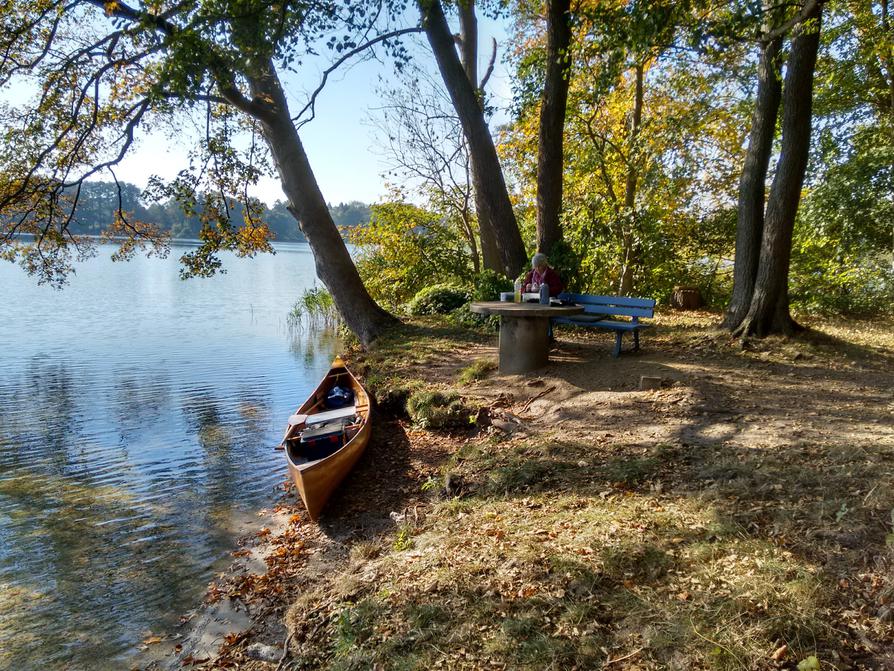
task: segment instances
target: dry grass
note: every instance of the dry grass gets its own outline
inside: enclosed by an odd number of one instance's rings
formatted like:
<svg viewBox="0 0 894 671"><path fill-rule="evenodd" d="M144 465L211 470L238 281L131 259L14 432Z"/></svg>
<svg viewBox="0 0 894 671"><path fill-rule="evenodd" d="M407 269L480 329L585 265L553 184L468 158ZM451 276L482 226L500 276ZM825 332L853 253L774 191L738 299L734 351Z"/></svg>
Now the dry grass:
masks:
<svg viewBox="0 0 894 671"><path fill-rule="evenodd" d="M579 371L559 365L542 380L496 376L457 391L485 408L493 421L517 422L520 428L497 430L483 418L472 434L427 434L447 447L441 470L463 485L448 496L421 481L413 498L421 514L403 516L383 538L355 543L345 563L306 589L288 616L294 639L292 668L369 669L793 669L810 655L817 655L826 669L894 669L894 553L891 548L894 501L894 368L894 329L890 323L821 324L823 330L795 340L770 339L742 348L714 329L716 314L659 315L658 328L644 337L645 354L617 363L608 358L609 343L590 334L559 334ZM449 389L472 358L493 359L490 339L424 322L381 346L363 361L377 388ZM669 384L659 391L637 392L631 380L648 367L661 369ZM557 387L552 394L536 397L550 383Z"/></svg>

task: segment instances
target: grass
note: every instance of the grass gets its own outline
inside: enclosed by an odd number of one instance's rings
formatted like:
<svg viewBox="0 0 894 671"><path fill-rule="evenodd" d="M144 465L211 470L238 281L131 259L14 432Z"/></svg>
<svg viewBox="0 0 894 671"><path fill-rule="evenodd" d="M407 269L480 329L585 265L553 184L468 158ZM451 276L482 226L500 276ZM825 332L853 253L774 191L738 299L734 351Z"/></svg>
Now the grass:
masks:
<svg viewBox="0 0 894 671"><path fill-rule="evenodd" d="M421 389L410 394L406 402L406 409L409 417L417 426L427 429L446 429L452 427L468 426L471 413L471 409L458 394L452 391L446 391Z"/></svg>
<svg viewBox="0 0 894 671"><path fill-rule="evenodd" d="M861 427L847 424L825 439L790 439L780 445L743 447L719 438L643 440L620 433L593 435L545 426L516 437L485 433L453 443L441 470L460 476L466 484L462 497L438 497L435 487L419 487L428 502L420 524L396 526L388 541L351 554L351 563L301 597L311 602L332 602L317 636L303 647L303 658L322 668L699 669L720 671L790 669L815 654L825 669L882 669L894 630L888 604L894 603L894 550L885 541L894 531L894 448L889 441L850 441ZM873 324L872 347L849 339L841 348L825 334L794 341L762 342L745 352L708 328L705 316L685 315L678 323L664 316L652 347L686 353L685 366L721 359L743 369L779 360L805 379L803 386L781 396L801 397L815 382L807 375L831 365L841 380L852 374L858 386L872 384L860 371L848 371L850 357L858 357L856 368L876 365L875 347L891 335ZM437 381L422 373L476 346L478 336L427 322L368 355L368 372L391 385L414 385L411 417L424 408L448 406L460 396L450 385L480 380L478 363L446 370ZM695 430L707 421L698 411L664 416L657 410L660 396L671 392L630 392L630 399L652 404L644 414L651 424L674 420ZM316 626L297 605L290 613L293 632ZM761 369L754 373L754 383L794 385L789 376L770 381ZM804 424L809 405L792 404L783 409ZM868 407L865 422L883 421L883 407ZM785 414L770 404L762 411L774 422ZM753 424L769 435L769 420L761 416ZM413 429L424 443L438 435ZM845 404L843 387L831 396ZM781 662L772 656L787 645Z"/></svg>
<svg viewBox="0 0 894 671"><path fill-rule="evenodd" d="M459 384L467 385L484 378L497 369L497 365L495 361L491 359L479 359L460 371L458 378Z"/></svg>
<svg viewBox="0 0 894 671"><path fill-rule="evenodd" d="M304 326L319 327L323 326L332 327L340 323L340 318L334 304L334 300L329 292L323 288L315 287L305 290L293 305L287 317L287 324L293 328L300 328Z"/></svg>

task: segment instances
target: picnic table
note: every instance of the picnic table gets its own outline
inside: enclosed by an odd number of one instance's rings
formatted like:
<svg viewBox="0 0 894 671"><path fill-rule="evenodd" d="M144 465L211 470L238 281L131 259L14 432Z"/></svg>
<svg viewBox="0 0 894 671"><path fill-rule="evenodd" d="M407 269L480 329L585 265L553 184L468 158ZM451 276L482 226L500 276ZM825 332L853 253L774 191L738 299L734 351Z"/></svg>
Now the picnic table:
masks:
<svg viewBox="0 0 894 671"><path fill-rule="evenodd" d="M584 308L576 305L566 306L553 306L536 303L521 303L497 301L471 303L471 311L478 314L500 316L499 349L499 370L503 373L523 373L547 366L549 346L548 337L549 319L557 317L567 317L584 313Z"/></svg>

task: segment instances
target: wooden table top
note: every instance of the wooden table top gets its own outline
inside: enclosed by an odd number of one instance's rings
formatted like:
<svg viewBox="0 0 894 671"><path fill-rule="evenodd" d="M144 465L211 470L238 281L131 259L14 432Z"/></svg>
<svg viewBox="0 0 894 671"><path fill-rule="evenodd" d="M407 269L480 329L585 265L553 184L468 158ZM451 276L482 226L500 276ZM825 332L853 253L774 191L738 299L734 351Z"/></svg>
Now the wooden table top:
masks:
<svg viewBox="0 0 894 671"><path fill-rule="evenodd" d="M551 317L576 315L584 313L584 308L578 305L564 306L553 306L536 303L521 303L498 301L486 301L484 302L473 302L470 307L473 313L489 315L497 315L513 317Z"/></svg>

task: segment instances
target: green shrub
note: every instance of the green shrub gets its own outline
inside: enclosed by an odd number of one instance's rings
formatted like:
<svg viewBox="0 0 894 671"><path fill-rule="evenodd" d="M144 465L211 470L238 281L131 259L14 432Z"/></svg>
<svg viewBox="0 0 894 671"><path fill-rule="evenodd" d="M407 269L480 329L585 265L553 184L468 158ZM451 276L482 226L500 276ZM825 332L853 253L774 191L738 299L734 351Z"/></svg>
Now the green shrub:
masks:
<svg viewBox="0 0 894 671"><path fill-rule="evenodd" d="M468 424L471 411L455 393L446 393L438 391L417 391L408 398L406 405L409 417L415 424L423 428L432 429L448 428L452 426L460 426Z"/></svg>
<svg viewBox="0 0 894 671"><path fill-rule="evenodd" d="M496 315L489 316L473 313L470 308L471 303L466 303L452 311L449 316L451 321L458 326L475 329L484 329L492 331L498 330L500 317Z"/></svg>
<svg viewBox="0 0 894 671"><path fill-rule="evenodd" d="M791 275L789 290L791 303L795 309L818 314L833 314L870 315L878 313L891 313L894 299L894 272L891 268L889 259L879 256L824 258L812 249L809 242L802 242L793 252Z"/></svg>
<svg viewBox="0 0 894 671"><path fill-rule="evenodd" d="M406 415L407 409L407 402L410 395L410 388L406 386L398 385L396 386L386 386L376 390L375 395L378 409L387 414L398 416Z"/></svg>
<svg viewBox="0 0 894 671"><path fill-rule="evenodd" d="M417 315L447 314L463 305L470 299L467 291L451 284L437 284L425 288L419 291L410 302L408 306L410 314Z"/></svg>
<svg viewBox="0 0 894 671"><path fill-rule="evenodd" d="M513 282L504 275L492 270L484 270L473 277L472 286L472 300L479 301L490 301L499 300L500 292L506 292L513 291Z"/></svg>
<svg viewBox="0 0 894 671"><path fill-rule="evenodd" d="M447 277L467 277L471 271L469 255L465 244L455 225L441 213L430 211L402 201L402 194L393 191L394 201L371 206L371 218L368 225L350 228L350 241L357 249L356 265L366 287L372 297L389 309L395 309L408 303L418 288L432 285Z"/></svg>

